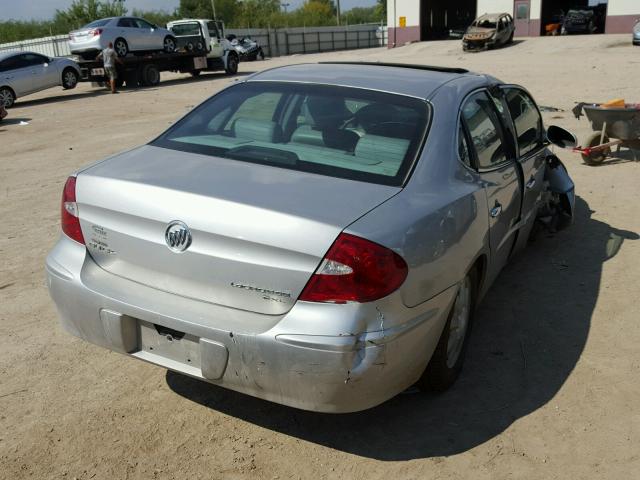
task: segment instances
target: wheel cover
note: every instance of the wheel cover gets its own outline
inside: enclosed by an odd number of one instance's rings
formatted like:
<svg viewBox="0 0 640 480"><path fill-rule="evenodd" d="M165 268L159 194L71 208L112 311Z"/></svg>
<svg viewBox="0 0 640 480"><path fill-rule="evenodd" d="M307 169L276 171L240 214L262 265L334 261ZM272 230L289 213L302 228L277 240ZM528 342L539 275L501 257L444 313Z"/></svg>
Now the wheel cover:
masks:
<svg viewBox="0 0 640 480"><path fill-rule="evenodd" d="M175 49L175 45L174 41L170 38L166 38L164 42L164 46L165 50L169 51L173 51Z"/></svg>
<svg viewBox="0 0 640 480"><path fill-rule="evenodd" d="M65 74L64 78L66 86L75 86L76 82L76 77L74 73L70 71Z"/></svg>
<svg viewBox="0 0 640 480"><path fill-rule="evenodd" d="M115 49L118 55L122 56L126 55L127 51L127 47L125 43L121 40L118 40L115 45Z"/></svg>
<svg viewBox="0 0 640 480"><path fill-rule="evenodd" d="M469 319L471 303L471 289L469 277L467 275L461 284L454 304L449 327L449 334L447 346L447 366L452 369L457 362L463 347L469 324Z"/></svg>
<svg viewBox="0 0 640 480"><path fill-rule="evenodd" d="M0 90L0 102L3 106L8 107L13 103L13 97L10 91L6 89L2 89L4 90Z"/></svg>

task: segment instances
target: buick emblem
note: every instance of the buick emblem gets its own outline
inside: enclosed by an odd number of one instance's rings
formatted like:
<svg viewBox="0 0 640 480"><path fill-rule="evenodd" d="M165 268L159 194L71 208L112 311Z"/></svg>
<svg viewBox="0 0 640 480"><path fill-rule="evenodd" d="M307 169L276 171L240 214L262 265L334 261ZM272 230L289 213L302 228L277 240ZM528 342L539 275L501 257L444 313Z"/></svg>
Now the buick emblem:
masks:
<svg viewBox="0 0 640 480"><path fill-rule="evenodd" d="M190 230L184 222L178 221L172 221L168 226L165 233L165 240L168 247L175 252L183 252L191 245L192 237Z"/></svg>

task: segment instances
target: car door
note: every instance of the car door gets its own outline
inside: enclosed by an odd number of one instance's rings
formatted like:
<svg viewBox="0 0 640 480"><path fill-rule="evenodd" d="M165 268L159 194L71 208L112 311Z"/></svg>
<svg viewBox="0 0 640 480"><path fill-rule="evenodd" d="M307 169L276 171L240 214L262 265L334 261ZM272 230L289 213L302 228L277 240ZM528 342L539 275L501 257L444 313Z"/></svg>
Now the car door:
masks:
<svg viewBox="0 0 640 480"><path fill-rule="evenodd" d="M48 57L38 54L32 53L28 53L23 55L25 63L31 68L32 82L32 91L37 91L46 89L60 84L60 78L56 66L52 63Z"/></svg>
<svg viewBox="0 0 640 480"><path fill-rule="evenodd" d="M160 35L156 33L155 26L142 19L134 18L133 21L136 27L137 35L140 39L141 44L143 45L142 49L147 50L158 50L163 48L163 38L160 38Z"/></svg>
<svg viewBox="0 0 640 480"><path fill-rule="evenodd" d="M208 56L212 58L218 58L223 56L224 50L223 46L221 42L222 36L218 30L216 23L213 21L209 21L207 24L207 28L210 39L209 47L210 51Z"/></svg>
<svg viewBox="0 0 640 480"><path fill-rule="evenodd" d="M129 50L129 51L144 50L143 39L140 38L137 26L132 18L124 17L119 19L117 26L117 33L113 38L122 37L126 40Z"/></svg>
<svg viewBox="0 0 640 480"><path fill-rule="evenodd" d="M503 128L493 101L486 90L482 90L474 93L465 99L461 112L462 121L468 134L475 166L484 184L486 194L489 229L489 242L491 253L491 260L488 273L491 282L506 263L514 245L519 224L521 204L521 182L512 142Z"/></svg>
<svg viewBox="0 0 640 480"><path fill-rule="evenodd" d="M523 195L520 232L518 238L516 249L524 247L535 222L538 208L542 196L547 149L544 140L544 132L542 118L537 105L529 93L520 87L514 86L504 86L502 90L503 98L516 141L518 153L518 162L522 169L523 181Z"/></svg>
<svg viewBox="0 0 640 480"><path fill-rule="evenodd" d="M10 85L18 97L30 93L34 90L34 80L31 66L27 62L24 54L20 54L7 58L2 63L2 72L0 72L2 76L2 83Z"/></svg>

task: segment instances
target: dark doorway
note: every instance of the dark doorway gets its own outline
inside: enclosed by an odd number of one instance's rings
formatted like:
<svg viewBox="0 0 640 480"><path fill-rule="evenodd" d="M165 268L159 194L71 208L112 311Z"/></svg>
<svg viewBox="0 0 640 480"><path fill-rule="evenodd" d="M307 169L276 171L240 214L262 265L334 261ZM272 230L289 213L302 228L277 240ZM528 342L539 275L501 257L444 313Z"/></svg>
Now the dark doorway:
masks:
<svg viewBox="0 0 640 480"><path fill-rule="evenodd" d="M459 36L473 21L476 15L476 0L421 0L421 40L437 40L450 38L450 31L457 32Z"/></svg>
<svg viewBox="0 0 640 480"><path fill-rule="evenodd" d="M541 35L561 34L561 27L557 28L555 26L562 23L566 14L571 10L582 9L592 10L594 14L593 19L594 33L604 33L605 29L607 10L607 0L593 1L595 0L542 0L541 15Z"/></svg>

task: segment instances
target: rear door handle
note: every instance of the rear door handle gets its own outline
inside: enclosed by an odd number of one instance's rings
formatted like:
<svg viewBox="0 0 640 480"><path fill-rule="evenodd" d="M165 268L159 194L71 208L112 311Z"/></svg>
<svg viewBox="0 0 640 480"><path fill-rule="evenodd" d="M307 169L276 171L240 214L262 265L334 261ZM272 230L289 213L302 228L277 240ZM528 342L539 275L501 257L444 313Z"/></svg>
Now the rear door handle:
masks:
<svg viewBox="0 0 640 480"><path fill-rule="evenodd" d="M494 206L490 211L490 216L493 218L495 218L499 216L502 211L502 205L497 201L496 201Z"/></svg>
<svg viewBox="0 0 640 480"><path fill-rule="evenodd" d="M529 190L534 188L536 184L536 181L534 177L532 176L529 181L525 185L528 190L529 188Z"/></svg>

